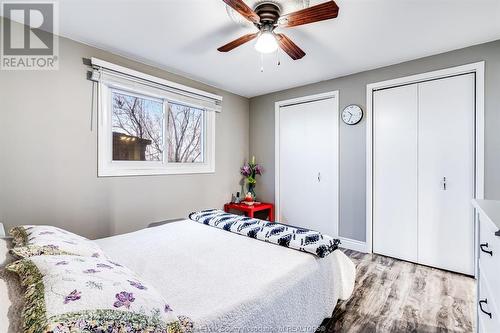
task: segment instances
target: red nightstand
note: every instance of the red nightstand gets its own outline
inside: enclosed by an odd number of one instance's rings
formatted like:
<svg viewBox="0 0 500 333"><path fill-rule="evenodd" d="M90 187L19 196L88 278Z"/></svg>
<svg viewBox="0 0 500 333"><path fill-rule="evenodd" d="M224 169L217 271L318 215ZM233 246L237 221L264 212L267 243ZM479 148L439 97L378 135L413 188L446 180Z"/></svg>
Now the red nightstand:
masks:
<svg viewBox="0 0 500 333"><path fill-rule="evenodd" d="M274 205L270 203L263 203L251 205L252 206L241 203L239 204L233 203L229 203L224 205L224 211L229 212L230 210L234 210L242 212L246 214L246 216L253 218L255 212L267 210L269 211L268 215L268 219L270 222L274 222Z"/></svg>

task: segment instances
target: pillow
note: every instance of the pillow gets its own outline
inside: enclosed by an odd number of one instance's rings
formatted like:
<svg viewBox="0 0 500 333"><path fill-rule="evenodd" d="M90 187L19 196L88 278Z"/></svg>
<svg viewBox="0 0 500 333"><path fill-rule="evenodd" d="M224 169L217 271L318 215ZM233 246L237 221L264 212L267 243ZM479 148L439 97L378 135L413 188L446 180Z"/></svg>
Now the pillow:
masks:
<svg viewBox="0 0 500 333"><path fill-rule="evenodd" d="M328 235L309 229L252 218L239 215L230 214L217 209L211 209L190 213L189 218L194 221L241 235L282 246L292 249L309 253L321 258L323 258L338 249L340 243L340 239L335 239Z"/></svg>
<svg viewBox="0 0 500 333"><path fill-rule="evenodd" d="M22 258L45 254L46 255L75 255L93 257L97 258L102 257L106 257L104 253L96 243L92 241L80 236L59 228L51 226L30 226L28 225L15 227L9 232L14 239L15 247L10 251Z"/></svg>
<svg viewBox="0 0 500 333"><path fill-rule="evenodd" d="M6 268L20 276L22 285L26 287L25 298L26 304L22 312L24 332L48 333L93 332L122 332L173 333L182 332L179 320L168 303L163 299L153 287L143 281L131 270L109 260L87 257L60 255L44 255L22 259L11 264Z"/></svg>
<svg viewBox="0 0 500 333"><path fill-rule="evenodd" d="M22 332L22 328L21 319L19 315L24 305L24 301L22 295L22 287L20 284L18 276L14 273L6 270L5 267L16 260L9 252L13 245L11 239L4 238L0 237L0 332L5 333L17 333Z"/></svg>

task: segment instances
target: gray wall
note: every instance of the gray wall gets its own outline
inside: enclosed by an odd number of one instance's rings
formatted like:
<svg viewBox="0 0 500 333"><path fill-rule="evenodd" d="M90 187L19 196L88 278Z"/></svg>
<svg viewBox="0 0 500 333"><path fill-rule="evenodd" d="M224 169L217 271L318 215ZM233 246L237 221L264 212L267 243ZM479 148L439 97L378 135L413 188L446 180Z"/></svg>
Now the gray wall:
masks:
<svg viewBox="0 0 500 333"><path fill-rule="evenodd" d="M250 99L250 152L267 168L256 190L263 200L274 201L274 102L339 89L340 97L340 111L348 104L358 104L366 111L366 84L371 83L484 60L486 61L485 110L486 127L485 132L485 197L491 199L500 199L500 133L500 41L488 43L365 72L257 97ZM364 119L359 125L347 126L341 120L340 137L340 236L363 241L365 237L366 159L366 123Z"/></svg>
<svg viewBox="0 0 500 333"><path fill-rule="evenodd" d="M230 193L239 190L239 167L247 156L255 155L266 171L259 181L257 191L262 200L274 201L274 102L281 100L334 90L340 90L340 107L355 103L366 109L365 87L369 83L479 61L486 60L486 198L500 199L500 175L497 171L500 165L500 137L497 133L500 123L500 41L489 43L426 58L262 96L248 99L136 62L61 37L60 42L60 70L50 72L0 71L0 219L9 227L19 224L49 224L61 226L89 237L99 237L140 229L152 221L185 216L191 210L208 207L219 207L230 198ZM224 99L224 111L216 119L216 174L104 178L97 178L97 137L95 119L92 115L92 83L86 79L87 66L82 63L82 58L96 57L183 84L222 95ZM365 120L358 125L347 126L341 122L340 136L341 194L341 236L364 241L365 233Z"/></svg>
<svg viewBox="0 0 500 333"><path fill-rule="evenodd" d="M19 224L49 224L63 227L89 237L100 237L139 229L151 222L169 218L184 217L192 210L210 207L221 207L239 187L239 167L248 155L249 143L249 100L196 82L61 37L60 42L60 66L58 71L0 71L0 219L9 227ZM216 174L97 178L97 136L95 118L91 125L92 83L86 79L88 67L82 63L82 58L95 57L196 88L223 95L223 112L216 116Z"/></svg>

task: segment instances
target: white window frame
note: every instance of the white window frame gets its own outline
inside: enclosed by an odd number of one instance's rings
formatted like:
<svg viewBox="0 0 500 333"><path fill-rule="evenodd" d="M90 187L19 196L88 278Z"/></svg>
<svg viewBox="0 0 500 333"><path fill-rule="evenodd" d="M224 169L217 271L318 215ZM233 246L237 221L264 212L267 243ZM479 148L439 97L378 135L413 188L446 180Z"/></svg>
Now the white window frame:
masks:
<svg viewBox="0 0 500 333"><path fill-rule="evenodd" d="M97 82L98 88L98 177L128 176L161 175L215 173L215 112L210 110L206 110L195 105L190 105L180 100L176 100L170 95L162 95L158 89L151 89L146 85L141 86L132 81L128 84L123 82L119 83L103 81ZM203 153L203 162L185 163L173 163L167 161L167 151L164 149L163 161L114 161L112 156L113 142L112 134L113 130L112 123L112 109L111 92L114 90L153 99L159 99L164 101L164 143L166 146L167 130L166 126L168 111L166 108L169 103L180 104L203 110L204 114L202 145Z"/></svg>

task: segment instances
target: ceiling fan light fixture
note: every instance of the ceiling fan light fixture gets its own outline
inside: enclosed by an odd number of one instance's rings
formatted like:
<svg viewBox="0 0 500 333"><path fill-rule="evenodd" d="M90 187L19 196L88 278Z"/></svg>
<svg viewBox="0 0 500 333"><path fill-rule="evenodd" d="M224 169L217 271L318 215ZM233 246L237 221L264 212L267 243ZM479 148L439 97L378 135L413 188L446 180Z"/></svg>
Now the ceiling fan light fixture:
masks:
<svg viewBox="0 0 500 333"><path fill-rule="evenodd" d="M281 5L281 1L288 3L293 0L258 0L259 2L253 9L244 2L249 0L223 0L226 5L238 13L250 23L260 30L258 32L247 34L216 49L220 52L228 52L248 42L257 38L255 49L262 54L275 52L279 47L294 60L300 60L307 54L283 33L274 34L275 29L294 27L337 18L340 9L334 0L328 0L322 3L296 11L282 15L283 9ZM305 2L310 0L302 0Z"/></svg>
<svg viewBox="0 0 500 333"><path fill-rule="evenodd" d="M265 31L260 34L255 44L255 48L258 52L263 53L270 53L275 52L278 48L278 44L275 36L272 32L268 31Z"/></svg>

